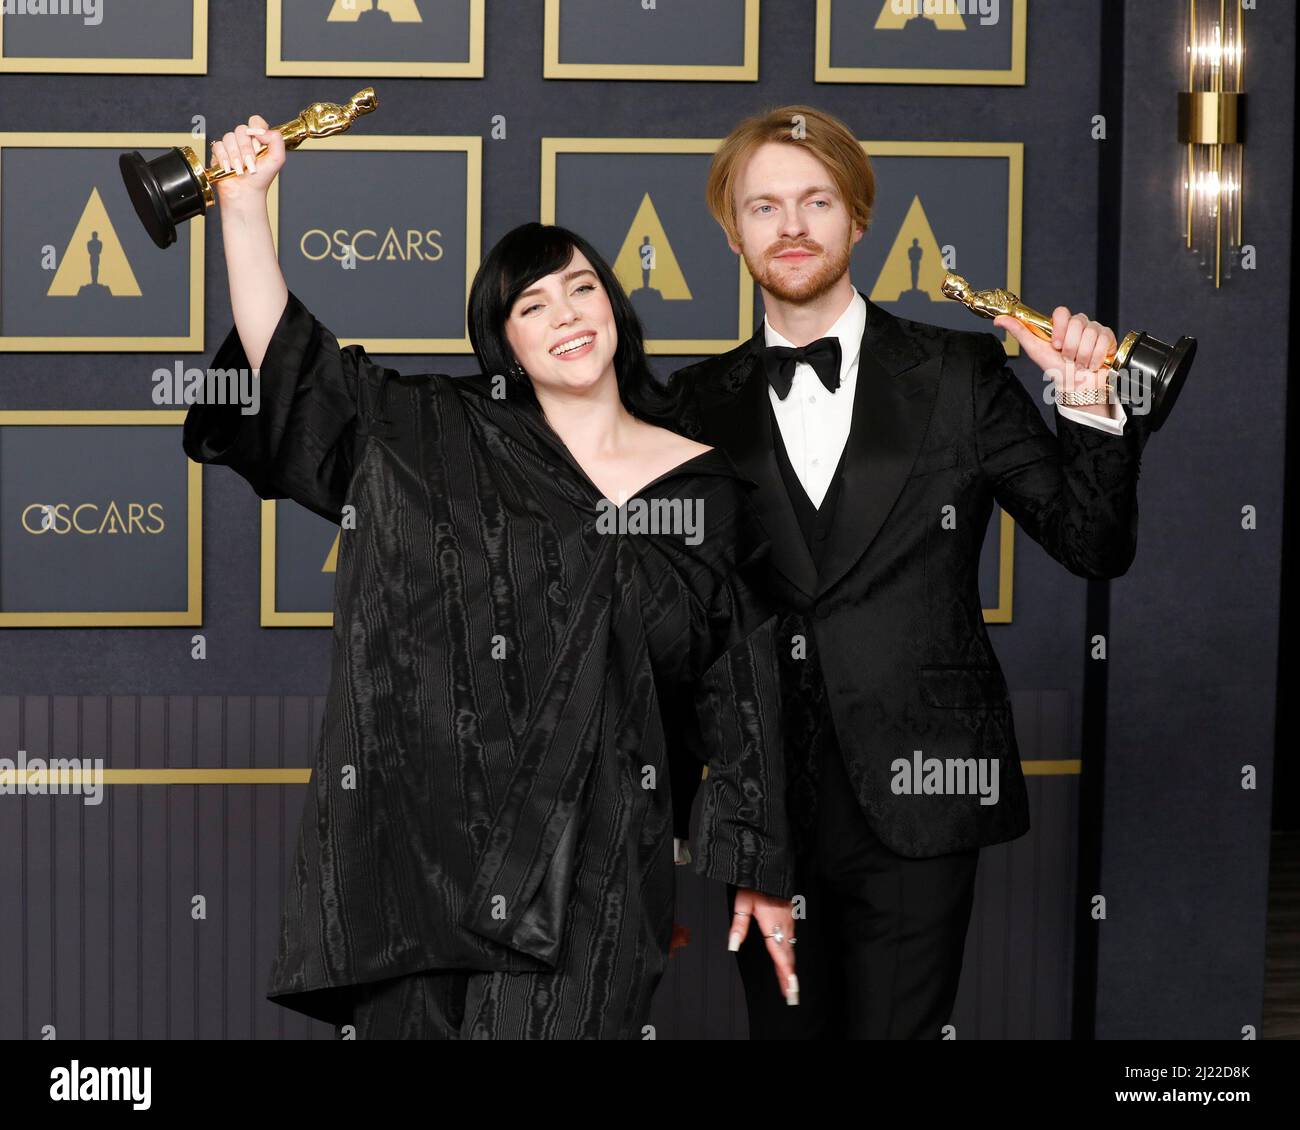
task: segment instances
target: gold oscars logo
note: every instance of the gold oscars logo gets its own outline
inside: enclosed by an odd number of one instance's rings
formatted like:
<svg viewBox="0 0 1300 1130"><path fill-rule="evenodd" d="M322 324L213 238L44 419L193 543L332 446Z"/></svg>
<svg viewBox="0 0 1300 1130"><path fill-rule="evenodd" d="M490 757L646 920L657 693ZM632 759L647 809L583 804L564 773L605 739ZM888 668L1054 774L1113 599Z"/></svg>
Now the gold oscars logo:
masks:
<svg viewBox="0 0 1300 1130"><path fill-rule="evenodd" d="M638 208L613 265L614 273L623 286L640 318L649 328L657 325L656 315L666 301L691 301L693 296L678 259L673 250L665 228L648 192Z"/></svg>
<svg viewBox="0 0 1300 1130"><path fill-rule="evenodd" d="M97 188L93 188L76 226L62 254L59 265L47 293L49 297L109 298L140 297L142 292Z"/></svg>
<svg viewBox="0 0 1300 1130"><path fill-rule="evenodd" d="M423 231L408 228L401 234L391 225L382 236L374 229L364 228L350 234L346 229L336 229L332 234L319 228L307 230L300 239L299 250L303 257L314 263L330 257L338 261L437 262L444 257L444 249L439 240L443 233L438 229Z"/></svg>
<svg viewBox="0 0 1300 1130"><path fill-rule="evenodd" d="M895 303L905 298L921 303L928 301L946 302L942 287L948 265L943 261L943 252L919 197L915 196L869 295L874 303Z"/></svg>
<svg viewBox="0 0 1300 1130"><path fill-rule="evenodd" d="M86 502L78 504L63 502L53 504L34 502L25 507L21 516L22 526L27 533L34 535L50 533L61 535L72 533L87 535L142 533L156 535L164 532L163 504L159 502L148 503L132 502L125 504L125 517L122 505L114 501L104 505Z"/></svg>
<svg viewBox="0 0 1300 1130"><path fill-rule="evenodd" d="M340 22L354 23L372 20L379 15L386 16L389 23L422 23L422 18L415 0L334 0L326 22Z"/></svg>
<svg viewBox="0 0 1300 1130"><path fill-rule="evenodd" d="M874 25L876 30L900 30L916 19L927 21L936 29L943 31L963 31L967 29L964 18L956 4L942 0L884 0L881 11Z"/></svg>

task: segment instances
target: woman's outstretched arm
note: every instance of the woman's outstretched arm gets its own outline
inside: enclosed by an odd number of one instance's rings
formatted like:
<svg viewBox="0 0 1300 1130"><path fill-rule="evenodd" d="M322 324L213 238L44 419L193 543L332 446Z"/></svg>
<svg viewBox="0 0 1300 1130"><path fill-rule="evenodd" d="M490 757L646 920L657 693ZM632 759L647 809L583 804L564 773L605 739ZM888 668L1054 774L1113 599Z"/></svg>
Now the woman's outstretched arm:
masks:
<svg viewBox="0 0 1300 1130"><path fill-rule="evenodd" d="M260 115L253 115L247 125L240 125L212 145L213 159L225 168L238 168L243 172L218 182L217 188L232 311L236 328L251 368L259 368L288 299L288 290L279 265L271 233L267 207L267 191L285 162L284 140ZM260 141L269 149L254 160L255 145Z"/></svg>
<svg viewBox="0 0 1300 1130"><path fill-rule="evenodd" d="M361 403L380 388L391 372L370 359L360 345L340 347L336 338L287 287L276 258L267 213L266 192L284 161L283 140L266 128L264 120L257 117L213 145L213 160L223 165L252 161L255 137L262 137L270 147L256 162L255 171L218 181L234 324L217 351L210 368L219 372L253 372L255 400L251 407L221 400L192 403L183 428L183 448L193 461L230 466L250 482L261 499L290 498L335 523L340 523L355 464Z"/></svg>

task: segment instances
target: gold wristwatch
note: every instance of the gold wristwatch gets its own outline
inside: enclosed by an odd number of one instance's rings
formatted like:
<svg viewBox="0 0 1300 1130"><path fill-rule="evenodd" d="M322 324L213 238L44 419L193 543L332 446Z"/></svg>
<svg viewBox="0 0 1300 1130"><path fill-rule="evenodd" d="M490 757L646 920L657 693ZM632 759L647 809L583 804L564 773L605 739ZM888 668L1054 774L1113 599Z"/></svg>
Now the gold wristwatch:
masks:
<svg viewBox="0 0 1300 1130"><path fill-rule="evenodd" d="M1097 404L1107 403L1111 400L1112 388L1109 378L1103 387L1087 390L1064 393L1057 390L1056 395L1057 405L1074 407Z"/></svg>

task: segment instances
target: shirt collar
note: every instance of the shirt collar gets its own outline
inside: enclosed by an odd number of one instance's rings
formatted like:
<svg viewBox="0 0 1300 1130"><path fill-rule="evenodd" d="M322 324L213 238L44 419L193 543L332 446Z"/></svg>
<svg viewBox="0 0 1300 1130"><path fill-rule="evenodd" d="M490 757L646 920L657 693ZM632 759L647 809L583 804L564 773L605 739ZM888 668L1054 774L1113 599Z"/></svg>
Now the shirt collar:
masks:
<svg viewBox="0 0 1300 1130"><path fill-rule="evenodd" d="M841 380L858 360L866 323L867 311L865 299L855 287L853 296L848 306L824 336L833 336L839 339L841 347ZM764 320L765 345L770 346L793 347L793 344L772 327L765 313Z"/></svg>

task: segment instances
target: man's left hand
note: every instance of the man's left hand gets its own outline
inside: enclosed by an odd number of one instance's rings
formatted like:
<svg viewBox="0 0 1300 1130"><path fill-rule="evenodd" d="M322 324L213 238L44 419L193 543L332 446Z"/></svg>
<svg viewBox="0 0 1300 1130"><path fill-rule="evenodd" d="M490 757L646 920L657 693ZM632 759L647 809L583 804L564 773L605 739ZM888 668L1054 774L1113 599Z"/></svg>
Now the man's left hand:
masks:
<svg viewBox="0 0 1300 1130"><path fill-rule="evenodd" d="M1064 305L1053 310L1053 340L1049 344L1017 319L1004 315L993 319L994 326L1007 331L1019 342L1024 353L1052 378L1058 393L1078 392L1105 388L1110 371L1105 365L1106 356L1118 345L1113 330L1081 313L1072 314ZM1077 405L1075 410L1112 418L1113 406L1108 402L1088 405Z"/></svg>

